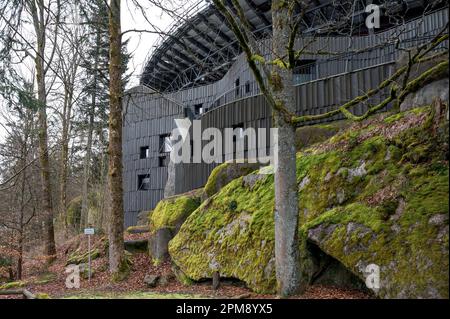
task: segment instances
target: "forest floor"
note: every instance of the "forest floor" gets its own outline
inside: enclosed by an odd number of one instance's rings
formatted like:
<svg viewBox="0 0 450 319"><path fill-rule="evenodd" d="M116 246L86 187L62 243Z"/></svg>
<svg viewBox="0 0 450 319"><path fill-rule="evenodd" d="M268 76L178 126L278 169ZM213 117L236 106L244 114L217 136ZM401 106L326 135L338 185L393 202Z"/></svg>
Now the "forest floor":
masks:
<svg viewBox="0 0 450 319"><path fill-rule="evenodd" d="M178 282L175 278L171 278L166 285L149 288L144 281L145 275L167 275L172 273L170 262L166 262L158 266L153 265L147 253L136 253L130 257L132 262L130 274L126 280L116 283L112 283L108 270L106 256L102 256L92 261L93 275L90 282L81 278L80 289L67 289L66 284L66 279L68 275L65 271L66 267L68 244L58 246L58 259L50 266L45 269L43 261L38 258L28 258L25 263L24 270L23 286L32 293L46 294L53 299L188 299L192 298L199 299L205 298L234 299L259 299L276 298L275 295L258 294L251 291L241 282L223 280L217 290L213 290L211 280L186 286ZM300 299L365 299L372 297L361 291L325 286L314 285L309 287L303 295L292 297ZM126 239L138 239L138 235L126 235ZM0 298L20 298L17 296L0 296Z"/></svg>

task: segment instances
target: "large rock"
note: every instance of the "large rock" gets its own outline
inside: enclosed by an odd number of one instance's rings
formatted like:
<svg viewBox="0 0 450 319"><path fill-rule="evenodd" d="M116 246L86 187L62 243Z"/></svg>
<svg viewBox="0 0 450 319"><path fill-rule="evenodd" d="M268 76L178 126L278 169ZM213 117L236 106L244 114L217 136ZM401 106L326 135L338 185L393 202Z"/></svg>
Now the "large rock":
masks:
<svg viewBox="0 0 450 319"><path fill-rule="evenodd" d="M171 228L165 227L158 229L152 233L148 242L149 253L152 258L154 264L157 265L168 257L168 245L170 241L174 236L174 230Z"/></svg>
<svg viewBox="0 0 450 319"><path fill-rule="evenodd" d="M403 111L410 109L415 108L422 105L428 105L432 103L434 99L438 98L444 102L448 103L449 99L449 79L445 78L438 81L432 82L420 89L418 91L407 96L399 108Z"/></svg>
<svg viewBox="0 0 450 319"><path fill-rule="evenodd" d="M313 145L317 143L323 142L327 140L337 134L341 131L345 129L350 125L350 121L336 121L331 123L323 124L319 124L301 127L296 130L295 142L296 148L298 151Z"/></svg>
<svg viewBox="0 0 450 319"><path fill-rule="evenodd" d="M181 226L189 215L200 205L200 195L201 191L194 191L185 194L171 197L160 201L149 217L150 225L149 252L155 264L157 264L164 260L168 255L168 243L177 233Z"/></svg>
<svg viewBox="0 0 450 319"><path fill-rule="evenodd" d="M448 258L448 121L434 121L428 107L390 116L382 116L357 124L326 142L309 149L298 155L297 174L299 195L300 237L299 243L303 258L304 277L312 281L347 284L356 279L356 284L365 283L367 265L375 264L380 270L381 286L373 291L382 298L448 298L449 263ZM177 235L169 244L169 252L173 261L184 275L194 280L209 278L217 271L221 277L240 279L257 292L276 292L274 254L274 223L273 219L274 197L273 175L235 179L197 209L185 222ZM326 270L327 276L316 277L321 264L317 251L330 257L334 265Z"/></svg>
<svg viewBox="0 0 450 319"><path fill-rule="evenodd" d="M149 224L149 216L151 215L152 211L141 211L138 215L137 222L137 226L144 226Z"/></svg>
<svg viewBox="0 0 450 319"><path fill-rule="evenodd" d="M242 163L226 162L216 167L211 173L209 177L204 189L204 199L208 198L215 194L219 191L230 182L235 179L239 177L247 175L261 167L261 163L247 163L249 162Z"/></svg>
<svg viewBox="0 0 450 319"><path fill-rule="evenodd" d="M160 281L160 276L156 275L146 275L144 279L144 283L146 284L148 288L153 288L157 286L158 284L159 279Z"/></svg>

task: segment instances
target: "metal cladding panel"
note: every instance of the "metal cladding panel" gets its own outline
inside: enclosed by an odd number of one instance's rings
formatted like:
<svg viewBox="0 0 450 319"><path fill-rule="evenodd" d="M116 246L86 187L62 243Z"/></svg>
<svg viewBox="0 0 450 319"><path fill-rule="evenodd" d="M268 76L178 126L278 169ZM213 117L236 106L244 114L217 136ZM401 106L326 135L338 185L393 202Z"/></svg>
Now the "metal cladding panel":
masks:
<svg viewBox="0 0 450 319"><path fill-rule="evenodd" d="M159 168L159 135L171 132L174 127L174 119L184 117L184 111L182 106L187 107L202 103L207 112L200 117L203 129L214 127L222 129L242 123L246 127L263 127L270 128L272 124L272 111L265 98L256 91L248 96L241 96L244 89L236 96L235 86L237 78L242 86L248 81L253 82L254 78L247 65L245 56L241 55L235 61L221 81L205 86L192 88L168 94L164 98L144 90L135 92L128 103L128 112L125 116L124 129L124 205L127 225L132 225L139 211L153 209L162 198L167 177L167 168ZM296 112L300 115L321 114L335 109L339 106L371 88L375 87L392 74L395 66L394 62L400 55L393 44L380 48L375 47L390 37L395 30L389 30L383 33L361 37L355 37L350 44L347 38L339 38L319 37L311 50L326 47L331 51L350 51L362 48L375 48L368 51L355 54L350 58L334 58L330 56L305 56L305 58L316 60L316 74L314 80L295 86ZM212 170L217 164L181 164L177 168L176 192L181 193L203 186ZM444 26L448 21L448 10L441 10L425 18L421 25L418 20L405 24L407 32L401 36L415 44L416 38ZM138 191L138 174L150 172L151 180L151 189L147 191ZM139 147L150 146L150 159L144 160L139 159ZM384 91L371 98L368 104L378 103L388 94ZM350 110L359 115L368 110L366 104L361 104ZM342 119L340 114L328 120ZM270 40L266 40L266 47L270 47ZM448 47L448 41L442 45Z"/></svg>

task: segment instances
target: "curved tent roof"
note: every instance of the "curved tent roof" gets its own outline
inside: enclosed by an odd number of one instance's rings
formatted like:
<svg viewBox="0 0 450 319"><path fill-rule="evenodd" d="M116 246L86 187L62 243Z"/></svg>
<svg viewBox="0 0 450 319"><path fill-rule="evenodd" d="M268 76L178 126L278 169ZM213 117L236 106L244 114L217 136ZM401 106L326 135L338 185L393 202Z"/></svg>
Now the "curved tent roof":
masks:
<svg viewBox="0 0 450 319"><path fill-rule="evenodd" d="M242 52L224 16L212 5L207 2L197 6L175 23L171 30L164 34L160 43L152 53L145 66L141 78L141 84L162 92L168 92L216 82L223 77L235 59ZM346 1L328 0L311 0L310 6L303 18L301 32L310 32L323 28L332 23L333 17L353 15L353 26L359 26L364 20L364 10L367 0L350 0ZM261 39L271 36L271 0L239 0L253 32L257 38ZM418 0L402 0L409 8L423 5L423 1ZM227 6L231 11L235 11L230 0L224 0Z"/></svg>

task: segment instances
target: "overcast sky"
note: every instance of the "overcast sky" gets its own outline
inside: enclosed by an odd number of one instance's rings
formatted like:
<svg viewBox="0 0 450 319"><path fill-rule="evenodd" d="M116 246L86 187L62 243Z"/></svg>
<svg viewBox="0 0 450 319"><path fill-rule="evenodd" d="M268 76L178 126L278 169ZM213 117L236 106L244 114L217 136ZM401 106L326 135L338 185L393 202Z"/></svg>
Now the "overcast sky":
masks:
<svg viewBox="0 0 450 319"><path fill-rule="evenodd" d="M130 32L124 35L123 40L129 40L128 45L128 52L132 54L132 58L129 63L128 68L128 72L131 76L128 86L130 88L139 84L139 80L146 60L156 44L160 41L160 35L145 32L143 33ZM152 30L152 28L138 9L132 4L132 0L122 0L122 15L121 19L123 32L131 29L140 30ZM174 19L157 7L148 4L145 10L148 19L160 30L165 31L174 24ZM194 3L203 3L203 0L167 0L167 4L171 3L178 12L185 12L188 8L192 8ZM29 60L21 66L19 71L26 78L30 79L33 67L33 62ZM6 133L0 124L0 142ZM0 109L5 107L0 97ZM138 1L143 5L148 2L144 1ZM166 5L166 0L162 2Z"/></svg>
<svg viewBox="0 0 450 319"><path fill-rule="evenodd" d="M129 39L128 48L129 52L133 54L132 59L128 65L132 78L128 86L131 87L139 83L139 78L142 72L143 67L148 56L152 51L153 47L159 42L160 36L156 34L146 33L139 33L133 32L125 34L123 41ZM145 19L140 11L133 5L131 0L123 1L122 14L122 31L134 29L145 30L151 30L152 28ZM160 30L165 31L174 24L173 18L158 8L149 4L146 9L147 18ZM194 4L204 4L204 0L167 0L167 3L171 3L175 10L181 13L194 7ZM142 5L146 1L140 1Z"/></svg>
<svg viewBox="0 0 450 319"><path fill-rule="evenodd" d="M158 41L160 37L158 35L149 33L137 33L133 32L125 35L123 39L124 41L129 39L128 48L128 52L132 54L132 58L128 66L131 77L129 87L136 86L139 82L139 76L141 75L144 64L153 47ZM122 27L123 31L134 29L150 29L150 27L140 11L139 11L130 3L132 2L128 0L124 2L124 5L122 11ZM162 30L166 30L173 22L172 18L165 14L158 8L153 7L146 10L149 19L151 19L152 23Z"/></svg>

